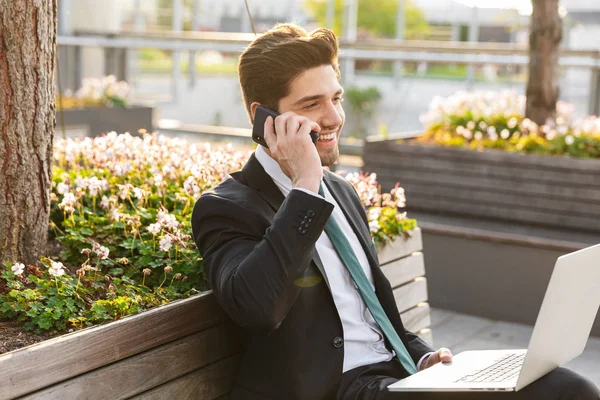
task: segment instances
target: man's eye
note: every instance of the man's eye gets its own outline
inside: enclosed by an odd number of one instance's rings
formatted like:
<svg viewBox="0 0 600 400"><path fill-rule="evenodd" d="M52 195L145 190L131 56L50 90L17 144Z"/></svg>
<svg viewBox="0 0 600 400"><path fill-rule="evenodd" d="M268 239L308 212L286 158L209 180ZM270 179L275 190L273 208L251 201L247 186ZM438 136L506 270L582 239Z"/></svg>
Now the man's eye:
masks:
<svg viewBox="0 0 600 400"><path fill-rule="evenodd" d="M333 99L337 102L342 102L345 100L341 97L337 97Z"/></svg>
<svg viewBox="0 0 600 400"><path fill-rule="evenodd" d="M317 106L319 104L317 103L311 103L306 106L304 108L308 110L309 109L311 109Z"/></svg>

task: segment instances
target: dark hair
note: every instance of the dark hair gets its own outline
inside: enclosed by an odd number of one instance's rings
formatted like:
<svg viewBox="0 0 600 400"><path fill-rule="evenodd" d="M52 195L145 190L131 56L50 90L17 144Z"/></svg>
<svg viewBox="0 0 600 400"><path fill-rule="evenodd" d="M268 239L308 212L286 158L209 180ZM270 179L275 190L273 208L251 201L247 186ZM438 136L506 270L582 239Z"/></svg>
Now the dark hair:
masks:
<svg viewBox="0 0 600 400"><path fill-rule="evenodd" d="M323 28L316 29L310 33L297 25L289 23L277 25L253 41L240 56L238 64L238 75L244 101L249 117L252 123L251 103L257 102L278 112L279 101L288 95L293 81L306 70L324 65L332 65L339 79L340 75L338 60L338 41L333 31Z"/></svg>

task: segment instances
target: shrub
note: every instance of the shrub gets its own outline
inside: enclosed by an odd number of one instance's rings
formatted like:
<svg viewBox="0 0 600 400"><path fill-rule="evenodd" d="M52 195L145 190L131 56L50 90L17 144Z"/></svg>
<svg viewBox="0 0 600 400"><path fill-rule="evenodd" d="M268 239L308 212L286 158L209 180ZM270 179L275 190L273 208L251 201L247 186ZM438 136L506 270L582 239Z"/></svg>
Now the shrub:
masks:
<svg viewBox="0 0 600 400"><path fill-rule="evenodd" d="M519 96L513 91L497 92L460 92L447 98L435 97L431 104L428 111L421 119L425 126L425 133L417 141L448 146L465 147L477 150L490 149L498 149L512 152L531 153L547 155L562 155L583 158L600 158L600 118L589 116L582 120L575 119L572 105L562 102L558 102L556 119L547 121L542 127L524 116L526 97Z"/></svg>
<svg viewBox="0 0 600 400"><path fill-rule="evenodd" d="M62 96L56 96L55 101L57 108L61 108L65 109L74 108L100 106L116 106L125 107L127 104L127 98L130 91L130 87L128 83L124 81L117 81L116 76L110 75L100 79L92 78L87 78L83 79L81 88L73 96L71 92L66 93Z"/></svg>
<svg viewBox="0 0 600 400"><path fill-rule="evenodd" d="M0 275L0 317L23 322L26 329L39 331L77 329L116 319L209 289L203 273L202 259L191 237L191 215L196 199L205 191L212 188L231 172L242 168L251 151L234 151L231 146L214 148L208 144L197 145L155 134L139 137L111 132L103 137L72 140L55 138L50 227L51 239L60 247L56 255L41 258L39 266L5 263ZM376 243L388 241L415 228L416 222L397 210L405 203L404 191L397 186L391 193L381 194L374 175L350 174L345 177L356 189L368 212L371 233Z"/></svg>

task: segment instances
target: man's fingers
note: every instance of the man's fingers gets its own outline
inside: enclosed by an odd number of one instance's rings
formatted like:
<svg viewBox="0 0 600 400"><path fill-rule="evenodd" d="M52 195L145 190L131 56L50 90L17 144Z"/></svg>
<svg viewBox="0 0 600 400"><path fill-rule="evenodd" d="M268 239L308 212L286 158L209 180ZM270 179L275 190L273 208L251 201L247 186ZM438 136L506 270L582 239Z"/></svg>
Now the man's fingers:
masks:
<svg viewBox="0 0 600 400"><path fill-rule="evenodd" d="M274 149L277 142L276 136L274 130L273 122L273 118L270 116L266 118L264 126L264 134L265 142L266 142L269 149Z"/></svg>
<svg viewBox="0 0 600 400"><path fill-rule="evenodd" d="M437 353L439 358L439 361L444 362L451 362L453 357L453 356L450 350L446 348L440 348Z"/></svg>
<svg viewBox="0 0 600 400"><path fill-rule="evenodd" d="M311 122L311 131L314 131L318 133L321 131L321 126L317 123L313 121L309 121Z"/></svg>
<svg viewBox="0 0 600 400"><path fill-rule="evenodd" d="M299 130L298 131L299 134L308 135L309 135L312 130L314 130L314 125L316 124L307 119L301 125Z"/></svg>
<svg viewBox="0 0 600 400"><path fill-rule="evenodd" d="M297 132L300 126L302 121L299 118L295 117L291 117L287 119L286 130L286 134L289 134Z"/></svg>
<svg viewBox="0 0 600 400"><path fill-rule="evenodd" d="M426 361L426 367L424 368L428 368L432 366L441 362L445 363L453 361L452 360L453 356L450 350L446 348L440 348L439 350L434 353L430 355Z"/></svg>
<svg viewBox="0 0 600 400"><path fill-rule="evenodd" d="M278 116L275 118L275 130L277 135L282 138L287 135L287 123L288 119L286 115L287 114L283 114Z"/></svg>

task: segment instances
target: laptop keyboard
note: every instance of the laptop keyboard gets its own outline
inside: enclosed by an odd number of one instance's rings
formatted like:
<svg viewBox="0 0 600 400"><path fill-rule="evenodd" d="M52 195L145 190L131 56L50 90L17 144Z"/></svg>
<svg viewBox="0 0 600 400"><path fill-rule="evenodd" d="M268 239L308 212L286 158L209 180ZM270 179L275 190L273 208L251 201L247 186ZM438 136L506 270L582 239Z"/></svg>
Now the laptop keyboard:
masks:
<svg viewBox="0 0 600 400"><path fill-rule="evenodd" d="M512 353L500 359L490 366L472 374L466 375L456 381L458 383L464 383L475 382L479 383L492 382L501 382L512 379L518 376L526 353Z"/></svg>

